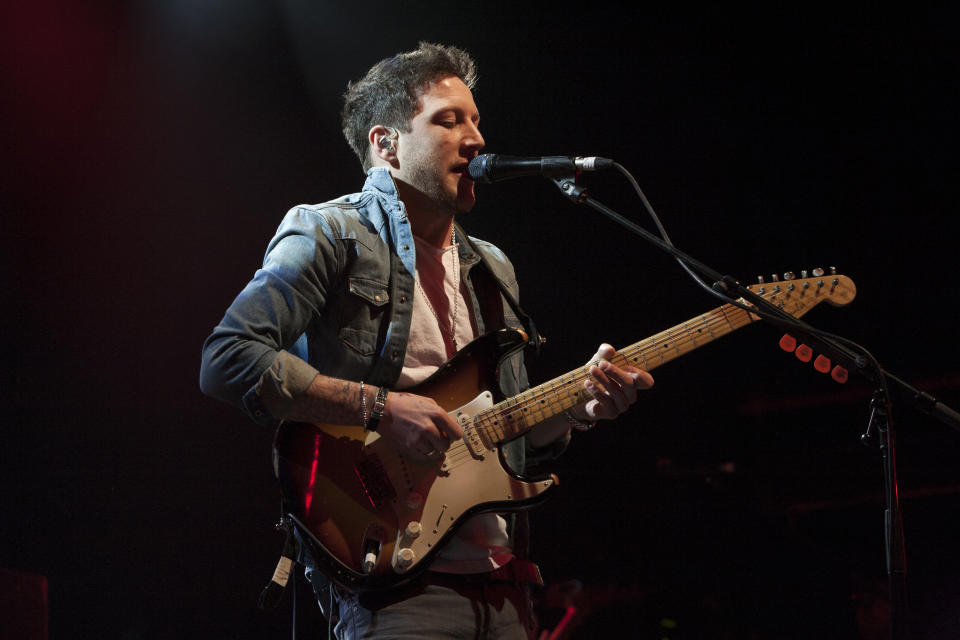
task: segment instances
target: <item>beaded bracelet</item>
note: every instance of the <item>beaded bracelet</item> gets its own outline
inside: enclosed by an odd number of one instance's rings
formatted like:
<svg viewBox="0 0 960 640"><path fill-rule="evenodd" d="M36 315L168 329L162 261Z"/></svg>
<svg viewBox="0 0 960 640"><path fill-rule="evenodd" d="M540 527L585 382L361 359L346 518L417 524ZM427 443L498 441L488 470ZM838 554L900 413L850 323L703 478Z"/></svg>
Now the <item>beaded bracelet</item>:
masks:
<svg viewBox="0 0 960 640"><path fill-rule="evenodd" d="M361 407L362 413L362 419L361 426L366 427L368 421L367 404L365 393L365 383L361 379L360 384Z"/></svg>

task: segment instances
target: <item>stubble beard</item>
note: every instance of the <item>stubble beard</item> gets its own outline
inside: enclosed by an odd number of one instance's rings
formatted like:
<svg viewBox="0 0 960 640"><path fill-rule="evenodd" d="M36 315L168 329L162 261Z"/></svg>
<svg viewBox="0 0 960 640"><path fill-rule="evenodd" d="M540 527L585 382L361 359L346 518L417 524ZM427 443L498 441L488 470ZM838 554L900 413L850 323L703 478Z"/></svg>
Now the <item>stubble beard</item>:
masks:
<svg viewBox="0 0 960 640"><path fill-rule="evenodd" d="M451 194L447 187L448 173L441 174L437 171L421 164L412 172L413 186L422 193L438 214L448 215L452 216L456 214L469 212L473 207L476 199L472 198L468 203L460 200L461 177L457 183L455 192Z"/></svg>

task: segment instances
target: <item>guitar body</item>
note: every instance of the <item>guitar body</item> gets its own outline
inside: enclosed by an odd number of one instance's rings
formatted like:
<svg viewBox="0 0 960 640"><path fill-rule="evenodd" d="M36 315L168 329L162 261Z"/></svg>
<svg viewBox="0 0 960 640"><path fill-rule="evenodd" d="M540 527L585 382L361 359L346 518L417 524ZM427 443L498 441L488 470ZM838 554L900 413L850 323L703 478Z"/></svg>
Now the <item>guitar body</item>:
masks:
<svg viewBox="0 0 960 640"><path fill-rule="evenodd" d="M398 454L375 434L354 426L296 423L283 423L277 431L274 449L276 470L289 514L300 524L321 571L332 581L354 591L386 588L407 582L426 569L437 551L463 521L476 513L524 509L537 504L557 481L555 475L530 479L518 477L504 464L500 446L519 437L540 422L590 399L583 386L591 374L589 364L509 398L501 399L497 374L502 359L522 348L526 339L519 331L501 330L473 341L410 393L431 397L461 424L465 436L452 444L441 461L418 460ZM618 367L633 366L651 370L760 319L747 308L727 304L619 350L610 362ZM857 288L847 276L819 272L812 277L750 286L754 292L797 318L821 302L843 307L854 299Z"/></svg>
<svg viewBox="0 0 960 640"><path fill-rule="evenodd" d="M403 584L425 570L438 549L463 521L476 513L524 509L538 503L557 478L550 476L532 480L519 477L506 466L498 446L483 442L469 426L471 418L500 399L497 371L501 360L524 346L525 338L518 331L502 330L475 340L410 393L431 397L465 427L465 439L452 444L443 459L435 461L418 460L398 454L377 435L355 426L284 422L277 431L274 449L276 467L287 509L309 535L321 570L333 581L355 592Z"/></svg>

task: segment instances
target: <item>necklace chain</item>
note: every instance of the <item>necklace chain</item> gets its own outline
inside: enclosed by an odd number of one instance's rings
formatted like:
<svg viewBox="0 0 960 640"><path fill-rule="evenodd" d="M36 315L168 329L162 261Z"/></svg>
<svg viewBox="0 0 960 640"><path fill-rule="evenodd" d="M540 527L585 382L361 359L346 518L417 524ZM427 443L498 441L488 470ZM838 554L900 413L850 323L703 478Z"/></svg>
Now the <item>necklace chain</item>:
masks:
<svg viewBox="0 0 960 640"><path fill-rule="evenodd" d="M452 343L455 351L458 350L456 331L457 320L459 313L460 291L460 278L459 249L456 240L455 229L451 227L451 245L453 253L454 289L454 303L453 316L450 330L448 336ZM442 323L437 312L420 282L419 276L414 281L420 290L425 302L437 321L441 334L445 333Z"/></svg>

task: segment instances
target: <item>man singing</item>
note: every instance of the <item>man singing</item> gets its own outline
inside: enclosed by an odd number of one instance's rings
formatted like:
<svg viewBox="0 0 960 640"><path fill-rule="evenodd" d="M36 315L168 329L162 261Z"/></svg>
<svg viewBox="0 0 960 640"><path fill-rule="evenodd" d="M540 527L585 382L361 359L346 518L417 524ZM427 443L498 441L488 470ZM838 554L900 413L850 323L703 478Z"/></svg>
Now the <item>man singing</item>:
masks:
<svg viewBox="0 0 960 640"><path fill-rule="evenodd" d="M287 214L267 249L263 266L235 300L204 346L200 386L207 393L245 409L255 421L269 425L282 420L341 425L375 431L389 447L415 461L439 460L463 435L460 425L432 398L407 392L475 338L500 328L521 327L516 275L510 262L495 245L467 236L455 222L456 214L469 212L475 204L474 184L466 168L484 145L472 92L476 76L473 59L458 48L422 43L418 49L379 62L347 90L342 115L343 132L368 175L361 191L318 205L293 207ZM360 595L338 586L332 590L339 620L335 631L338 638L530 638L536 631L507 519L493 512L469 518L433 558L427 571L405 586ZM601 345L584 387L591 399L538 424L524 436L503 446L509 467L521 474L527 460L555 456L564 449L573 427L583 430L623 413L654 380L646 371L612 366L613 347ZM501 362L498 380L506 398L528 387L521 352ZM315 588L327 584L310 557L302 558Z"/></svg>

